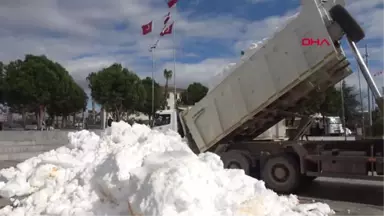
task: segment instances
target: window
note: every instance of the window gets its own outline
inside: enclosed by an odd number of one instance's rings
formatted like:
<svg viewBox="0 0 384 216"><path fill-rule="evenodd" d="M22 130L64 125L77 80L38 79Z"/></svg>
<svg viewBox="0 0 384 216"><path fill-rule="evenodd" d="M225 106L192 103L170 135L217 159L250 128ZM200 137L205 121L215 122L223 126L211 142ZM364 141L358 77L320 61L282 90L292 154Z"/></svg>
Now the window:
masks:
<svg viewBox="0 0 384 216"><path fill-rule="evenodd" d="M156 114L155 117L154 122L154 126L162 126L170 124L171 119L171 115L169 114Z"/></svg>

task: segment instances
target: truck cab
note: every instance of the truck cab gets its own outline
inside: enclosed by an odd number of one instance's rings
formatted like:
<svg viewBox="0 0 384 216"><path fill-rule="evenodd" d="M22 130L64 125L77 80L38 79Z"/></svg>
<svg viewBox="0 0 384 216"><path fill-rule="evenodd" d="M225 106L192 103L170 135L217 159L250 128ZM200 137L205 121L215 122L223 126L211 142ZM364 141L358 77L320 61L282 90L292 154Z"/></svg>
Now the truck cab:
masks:
<svg viewBox="0 0 384 216"><path fill-rule="evenodd" d="M155 115L152 129L164 132L171 130L178 132L183 139L186 133L186 128L183 121L181 119L181 115L183 110L189 109L190 107L180 107L176 109L164 110L160 110L155 113Z"/></svg>
<svg viewBox="0 0 384 216"><path fill-rule="evenodd" d="M177 114L176 110L172 109L168 110L161 110L156 112L154 119L153 125L153 129L165 132L165 131L170 130L178 131L177 118Z"/></svg>

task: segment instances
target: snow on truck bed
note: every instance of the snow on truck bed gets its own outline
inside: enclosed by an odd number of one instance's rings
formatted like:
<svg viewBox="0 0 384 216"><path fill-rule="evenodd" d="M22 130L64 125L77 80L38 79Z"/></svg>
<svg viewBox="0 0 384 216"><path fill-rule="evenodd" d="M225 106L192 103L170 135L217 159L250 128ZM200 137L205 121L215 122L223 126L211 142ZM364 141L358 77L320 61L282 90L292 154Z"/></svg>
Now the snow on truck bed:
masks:
<svg viewBox="0 0 384 216"><path fill-rule="evenodd" d="M334 213L329 206L321 203L299 204L296 196L279 196L272 191L265 188L263 181L259 181L244 174L243 170L233 170L223 169L223 165L218 155L211 153L204 153L196 156L175 132L170 131L165 134L151 129L146 126L137 124L131 125L122 122L112 124L112 128L106 129L105 134L100 137L93 133L85 130L69 134L70 143L66 146L43 154L19 164L14 168L0 170L0 195L4 197L23 197L18 200L13 198L13 206L6 206L0 210L0 216L53 215L88 215L195 216L217 216L276 215L292 216L297 215L320 216Z"/></svg>

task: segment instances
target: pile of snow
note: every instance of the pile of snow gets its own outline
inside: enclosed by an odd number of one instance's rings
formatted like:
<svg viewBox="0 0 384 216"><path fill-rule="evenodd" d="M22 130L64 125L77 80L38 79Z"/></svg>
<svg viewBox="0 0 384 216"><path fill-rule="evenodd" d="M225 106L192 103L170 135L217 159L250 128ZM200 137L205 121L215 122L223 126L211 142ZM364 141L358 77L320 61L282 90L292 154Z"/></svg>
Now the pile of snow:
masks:
<svg viewBox="0 0 384 216"><path fill-rule="evenodd" d="M251 43L251 45L244 51L244 55L241 58L241 60L246 61L244 60L248 59L260 49L266 42L267 40L268 42L268 38L265 38L255 43Z"/></svg>
<svg viewBox="0 0 384 216"><path fill-rule="evenodd" d="M245 175L242 170L231 170L223 169L223 165L220 159L216 154L210 153L195 155L175 132L170 131L165 134L151 129L143 125L135 124L131 126L123 122L115 123L100 137L93 133L85 130L69 134L70 143L66 146L43 154L19 164L14 168L0 170L0 195L8 198L17 196L12 205L2 208L0 212L1 216L32 215L135 215L162 216L208 216L273 215L296 216L300 215L317 216L327 215L332 213L328 205L320 203L300 204L295 196L279 196L271 190L266 189L263 182Z"/></svg>

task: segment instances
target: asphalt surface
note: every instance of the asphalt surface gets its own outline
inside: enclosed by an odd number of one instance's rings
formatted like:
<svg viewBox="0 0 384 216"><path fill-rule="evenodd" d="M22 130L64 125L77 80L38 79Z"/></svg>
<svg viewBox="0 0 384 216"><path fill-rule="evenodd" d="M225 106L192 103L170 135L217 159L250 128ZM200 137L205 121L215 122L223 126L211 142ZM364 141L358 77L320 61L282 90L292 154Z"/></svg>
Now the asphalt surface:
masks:
<svg viewBox="0 0 384 216"><path fill-rule="evenodd" d="M319 178L314 181L312 185L305 190L297 194L302 202L324 202L330 205L331 208L335 211L336 215L378 215L382 216L384 213L383 203L384 189L383 182L377 181L343 179L327 178Z"/></svg>

